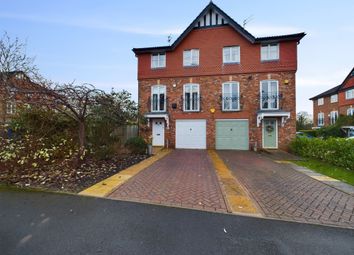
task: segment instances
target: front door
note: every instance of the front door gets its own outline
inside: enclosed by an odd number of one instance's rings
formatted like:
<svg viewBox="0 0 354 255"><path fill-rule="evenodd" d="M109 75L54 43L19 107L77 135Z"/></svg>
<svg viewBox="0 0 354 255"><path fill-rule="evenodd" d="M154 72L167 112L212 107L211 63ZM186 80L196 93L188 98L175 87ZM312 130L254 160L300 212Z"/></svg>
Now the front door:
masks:
<svg viewBox="0 0 354 255"><path fill-rule="evenodd" d="M277 124L277 120L275 119L264 119L263 122L263 148L268 148L277 149L278 147L278 139L277 134L278 136Z"/></svg>
<svg viewBox="0 0 354 255"><path fill-rule="evenodd" d="M156 119L154 121L153 119L152 132L153 136L152 143L153 146L164 146L164 136L165 124L164 120Z"/></svg>

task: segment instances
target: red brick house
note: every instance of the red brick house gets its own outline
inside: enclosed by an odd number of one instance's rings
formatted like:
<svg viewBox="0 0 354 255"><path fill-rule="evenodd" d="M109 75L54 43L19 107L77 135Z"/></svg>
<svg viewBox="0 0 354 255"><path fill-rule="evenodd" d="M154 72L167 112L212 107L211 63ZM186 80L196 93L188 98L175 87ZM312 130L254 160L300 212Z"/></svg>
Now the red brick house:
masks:
<svg viewBox="0 0 354 255"><path fill-rule="evenodd" d="M33 102L37 100L39 96L43 97L44 95L41 93L35 93L38 91L42 91L43 87L31 81L31 79L21 71L14 71L6 73L6 78L3 79L4 73L0 73L0 127L8 124L16 113L18 108L26 104ZM2 84L6 81L7 84Z"/></svg>
<svg viewBox="0 0 354 255"><path fill-rule="evenodd" d="M335 123L339 115L343 115L354 116L354 67L345 79L341 84L330 89L309 99L313 101L313 106L314 126L317 127L327 126Z"/></svg>
<svg viewBox="0 0 354 255"><path fill-rule="evenodd" d="M133 51L138 59L139 112L147 118L147 125L140 124L141 134L145 137L152 136L152 145L180 148L203 149L207 148L247 150L257 148L287 148L288 143L294 138L296 131L296 95L295 76L297 69L297 46L306 33L256 38L237 23L216 5L211 2L176 40L171 46L140 48L134 48Z"/></svg>

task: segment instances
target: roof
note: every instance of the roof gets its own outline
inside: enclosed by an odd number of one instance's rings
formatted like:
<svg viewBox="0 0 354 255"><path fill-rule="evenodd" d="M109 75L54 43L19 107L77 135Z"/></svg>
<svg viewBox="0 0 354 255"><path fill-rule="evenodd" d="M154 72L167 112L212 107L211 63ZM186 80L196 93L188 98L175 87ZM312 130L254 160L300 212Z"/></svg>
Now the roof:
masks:
<svg viewBox="0 0 354 255"><path fill-rule="evenodd" d="M339 85L328 90L322 93L317 95L314 97L310 98L310 100L315 100L319 98L330 96L336 94L337 94L340 89L342 85L341 83L340 85Z"/></svg>
<svg viewBox="0 0 354 255"><path fill-rule="evenodd" d="M141 48L133 48L133 52L136 54L149 53L154 53L166 51L173 51L190 32L195 28L197 24L199 19L200 19L205 15L212 10L214 10L222 15L226 20L228 25L232 27L236 31L248 40L251 44L285 41L293 40L300 41L306 34L302 32L302 33L293 34L276 36L264 37L255 37L240 25L222 10L216 5L211 1L193 21L187 28L175 41L172 45L168 46L151 47Z"/></svg>
<svg viewBox="0 0 354 255"><path fill-rule="evenodd" d="M326 91L311 98L308 100L315 100L319 98L330 96L338 93L342 88L345 84L347 80L351 79L354 75L354 68L352 68L352 69L341 84L334 87Z"/></svg>

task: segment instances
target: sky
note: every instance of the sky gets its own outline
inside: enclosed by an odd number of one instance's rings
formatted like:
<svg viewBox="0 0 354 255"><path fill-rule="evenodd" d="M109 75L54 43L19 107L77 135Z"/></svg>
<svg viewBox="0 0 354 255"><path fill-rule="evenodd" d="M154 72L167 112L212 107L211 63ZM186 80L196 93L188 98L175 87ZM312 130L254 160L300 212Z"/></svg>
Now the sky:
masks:
<svg viewBox="0 0 354 255"><path fill-rule="evenodd" d="M6 32L13 38L17 37L27 43L27 54L36 58L35 63L45 77L57 82L70 82L74 80L80 83L90 83L101 89L109 91L113 88L118 91L125 89L132 93L133 100L137 100L137 61L131 49L135 47L142 47L166 45L169 33L175 39L196 17L210 0L187 0L171 1L157 0L141 1L133 0L127 1L105 0L62 0L58 1L32 0L0 0L0 33ZM298 47L297 98L297 111L307 111L312 114L312 104L309 98L341 83L354 65L354 0L335 1L331 0L313 1L304 0L292 1L276 0L272 1L256 0L250 1L228 0L216 0L213 2L240 24L247 18L246 29L255 36L267 36L303 32L308 33Z"/></svg>

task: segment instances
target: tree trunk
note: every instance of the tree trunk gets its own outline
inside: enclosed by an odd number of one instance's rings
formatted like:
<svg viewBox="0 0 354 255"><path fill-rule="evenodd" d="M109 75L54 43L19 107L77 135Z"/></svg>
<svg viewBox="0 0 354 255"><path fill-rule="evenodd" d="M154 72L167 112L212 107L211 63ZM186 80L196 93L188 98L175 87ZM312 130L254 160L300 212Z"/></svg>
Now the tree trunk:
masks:
<svg viewBox="0 0 354 255"><path fill-rule="evenodd" d="M80 121L79 124L78 137L79 135L79 144L78 159L78 163L84 160L85 155L86 143L86 136L85 123L84 121Z"/></svg>

